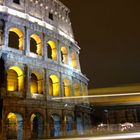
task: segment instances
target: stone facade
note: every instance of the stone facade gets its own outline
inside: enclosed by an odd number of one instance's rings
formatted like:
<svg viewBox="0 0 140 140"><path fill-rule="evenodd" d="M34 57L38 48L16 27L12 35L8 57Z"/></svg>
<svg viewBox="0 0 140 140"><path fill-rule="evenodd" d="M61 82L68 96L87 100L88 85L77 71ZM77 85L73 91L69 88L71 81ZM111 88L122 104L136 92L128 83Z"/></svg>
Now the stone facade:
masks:
<svg viewBox="0 0 140 140"><path fill-rule="evenodd" d="M88 100L82 99L78 100L74 99L74 100L69 99L63 100L60 98L59 100L55 100L56 97L82 96L87 94L88 79L81 72L79 60L79 47L75 41L73 35L70 20L68 15L69 9L57 0L0 0L0 95L1 99L0 101L1 125L0 131L2 139L12 139L25 140L34 138L58 137L76 134L84 134L84 129L89 130L87 123L85 128L82 119L90 125L90 112L83 110L75 109L75 105L84 103L85 107L88 103ZM82 113L81 118L77 118L78 112ZM51 55L49 59L49 50ZM77 130L79 127L80 131Z"/></svg>

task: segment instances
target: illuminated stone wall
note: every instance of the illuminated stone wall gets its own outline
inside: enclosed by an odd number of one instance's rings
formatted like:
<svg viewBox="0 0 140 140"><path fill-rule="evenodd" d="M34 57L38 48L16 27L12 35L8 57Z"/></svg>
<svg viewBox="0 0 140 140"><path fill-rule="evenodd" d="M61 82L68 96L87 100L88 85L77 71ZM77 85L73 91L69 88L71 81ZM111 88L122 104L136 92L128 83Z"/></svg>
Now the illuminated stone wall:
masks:
<svg viewBox="0 0 140 140"><path fill-rule="evenodd" d="M0 80L0 95L3 101L2 116L2 134L3 140L9 138L20 139L41 138L62 136L67 135L69 130L71 135L78 133L76 123L75 104L88 104L88 100L83 99L77 100L54 100L55 97L66 97L87 95L88 80L85 75L82 74L79 59L79 47L75 41L72 32L71 26L68 15L69 9L63 5L60 1L55 0L55 1L50 0L46 1L23 0L17 1L5 0L0 2L0 59L4 62L3 67L0 67L0 72L3 76ZM90 120L90 112L80 110L85 117L80 117ZM56 132L58 126L61 132ZM55 118L59 119L59 123L56 122ZM67 125L69 120L72 125ZM9 114L11 114L16 117L11 117ZM2 66L1 60L0 62Z"/></svg>

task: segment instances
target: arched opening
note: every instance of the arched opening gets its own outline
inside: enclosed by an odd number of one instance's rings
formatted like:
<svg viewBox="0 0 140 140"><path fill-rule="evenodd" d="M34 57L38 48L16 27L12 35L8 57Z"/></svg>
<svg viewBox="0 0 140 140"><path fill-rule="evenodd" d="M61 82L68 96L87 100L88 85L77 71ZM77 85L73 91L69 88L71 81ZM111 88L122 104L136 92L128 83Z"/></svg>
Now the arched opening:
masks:
<svg viewBox="0 0 140 140"><path fill-rule="evenodd" d="M80 84L76 82L75 84L74 82L74 96L80 96Z"/></svg>
<svg viewBox="0 0 140 140"><path fill-rule="evenodd" d="M10 91L22 91L23 89L24 83L24 79L23 72L19 67L13 66L14 67L10 67L7 73L7 90Z"/></svg>
<svg viewBox="0 0 140 140"><path fill-rule="evenodd" d="M9 31L9 35L8 46L11 48L20 49L18 50L23 50L23 34L21 30L17 28L11 28Z"/></svg>
<svg viewBox="0 0 140 140"><path fill-rule="evenodd" d="M87 88L85 84L83 82L82 85L82 95L85 96L87 95Z"/></svg>
<svg viewBox="0 0 140 140"><path fill-rule="evenodd" d="M64 64L68 64L68 52L66 47L61 47L61 62Z"/></svg>
<svg viewBox="0 0 140 140"><path fill-rule="evenodd" d="M20 0L13 0L14 3L19 4L20 4Z"/></svg>
<svg viewBox="0 0 140 140"><path fill-rule="evenodd" d="M41 117L40 113L35 113L31 115L31 120L30 118L31 122L31 137L34 138L42 138L44 133L44 122L42 116Z"/></svg>
<svg viewBox="0 0 140 140"><path fill-rule="evenodd" d="M50 136L53 137L59 137L61 134L61 123L60 116L56 114L52 114L54 115L51 115L50 122Z"/></svg>
<svg viewBox="0 0 140 140"><path fill-rule="evenodd" d="M14 113L9 113L6 120L6 135L7 139L14 139L23 140L23 119L21 115L22 114Z"/></svg>
<svg viewBox="0 0 140 140"><path fill-rule="evenodd" d="M43 94L43 82L42 77L41 77L38 75L34 73L31 74L30 85L30 92L33 94Z"/></svg>
<svg viewBox="0 0 140 140"><path fill-rule="evenodd" d="M50 40L50 41L47 42L47 50L48 58L53 59L51 60L57 61L57 54L56 43L55 42Z"/></svg>
<svg viewBox="0 0 140 140"><path fill-rule="evenodd" d="M35 34L32 34L30 37L30 52L34 53L38 55L42 55L42 42L39 36Z"/></svg>
<svg viewBox="0 0 140 140"><path fill-rule="evenodd" d="M87 130L89 130L90 126L90 120L88 116L86 115L84 115L84 123L83 124L85 132Z"/></svg>
<svg viewBox="0 0 140 140"><path fill-rule="evenodd" d="M77 65L78 67L77 62L77 56L75 51L73 51L71 57L72 62L71 63L73 68L77 69Z"/></svg>
<svg viewBox="0 0 140 140"><path fill-rule="evenodd" d="M70 81L66 79L64 79L63 84L64 92L64 96L67 97L71 96L71 90L70 85Z"/></svg>
<svg viewBox="0 0 140 140"><path fill-rule="evenodd" d="M59 96L59 92L60 94L59 90L60 86L59 88L59 80L57 76L55 75L51 75L49 78L49 83L50 81L49 86L49 94L52 96Z"/></svg>
<svg viewBox="0 0 140 140"><path fill-rule="evenodd" d="M72 134L73 126L73 117L70 115L66 115L64 119L65 119L65 125L66 133L67 135L71 135Z"/></svg>
<svg viewBox="0 0 140 140"><path fill-rule="evenodd" d="M79 134L83 134L83 120L81 115L79 115L76 117L76 121L77 133Z"/></svg>

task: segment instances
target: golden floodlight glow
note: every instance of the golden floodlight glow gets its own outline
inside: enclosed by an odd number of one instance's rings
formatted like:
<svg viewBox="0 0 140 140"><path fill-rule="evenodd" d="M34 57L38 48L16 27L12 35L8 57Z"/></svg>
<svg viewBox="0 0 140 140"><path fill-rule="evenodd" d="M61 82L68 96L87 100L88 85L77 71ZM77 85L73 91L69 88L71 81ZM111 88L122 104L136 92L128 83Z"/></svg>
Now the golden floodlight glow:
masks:
<svg viewBox="0 0 140 140"><path fill-rule="evenodd" d="M23 50L23 34L21 30L17 28L12 28L8 31L16 33L18 35L19 39L19 46L18 46L20 50Z"/></svg>
<svg viewBox="0 0 140 140"><path fill-rule="evenodd" d="M16 114L12 113L9 113L7 117L8 118L10 122L17 122L17 118Z"/></svg>
<svg viewBox="0 0 140 140"><path fill-rule="evenodd" d="M73 51L71 55L71 60L72 58L71 64L73 68L77 69L77 59L76 52Z"/></svg>
<svg viewBox="0 0 140 140"><path fill-rule="evenodd" d="M74 96L80 96L80 85L77 81L75 84L74 82Z"/></svg>
<svg viewBox="0 0 140 140"><path fill-rule="evenodd" d="M33 122L33 121L36 116L37 115L33 114L31 116L31 122Z"/></svg>
<svg viewBox="0 0 140 140"><path fill-rule="evenodd" d="M33 94L42 94L43 92L43 81L42 77L38 72L34 71L33 72L31 75L30 86L30 92Z"/></svg>
<svg viewBox="0 0 140 140"><path fill-rule="evenodd" d="M56 43L53 41L51 40L47 42L51 48L51 56L53 60L57 61L57 54Z"/></svg>
<svg viewBox="0 0 140 140"><path fill-rule="evenodd" d="M62 63L67 64L68 62L68 52L66 47L62 46L61 49L62 61Z"/></svg>
<svg viewBox="0 0 140 140"><path fill-rule="evenodd" d="M87 88L85 84L83 82L82 85L82 95L85 96L87 95Z"/></svg>
<svg viewBox="0 0 140 140"><path fill-rule="evenodd" d="M42 55L42 42L39 36L35 34L32 34L30 37L34 39L36 41L37 47L36 53L39 55Z"/></svg>
<svg viewBox="0 0 140 140"><path fill-rule="evenodd" d="M71 96L70 81L68 79L64 79L63 83L64 85L64 96L67 97Z"/></svg>
<svg viewBox="0 0 140 140"><path fill-rule="evenodd" d="M24 83L24 79L23 72L20 68L16 66L11 66L13 67L10 67L7 73L8 74L7 79L7 87L8 91L22 91L23 89Z"/></svg>
<svg viewBox="0 0 140 140"><path fill-rule="evenodd" d="M57 76L56 75L52 75L51 74L50 79L49 92L51 96L59 96L59 87L60 89L59 84L59 80Z"/></svg>

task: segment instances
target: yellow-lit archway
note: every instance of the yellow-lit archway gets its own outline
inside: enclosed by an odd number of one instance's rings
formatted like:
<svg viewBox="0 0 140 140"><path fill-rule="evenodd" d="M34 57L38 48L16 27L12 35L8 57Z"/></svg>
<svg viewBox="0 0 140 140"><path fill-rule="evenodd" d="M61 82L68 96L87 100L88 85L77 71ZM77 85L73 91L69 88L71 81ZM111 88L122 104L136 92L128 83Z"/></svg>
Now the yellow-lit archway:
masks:
<svg viewBox="0 0 140 140"><path fill-rule="evenodd" d="M42 43L41 39L38 35L34 34L33 33L30 37L30 50L33 54L34 53L38 55L42 55Z"/></svg>
<svg viewBox="0 0 140 140"><path fill-rule="evenodd" d="M23 89L24 83L24 79L23 72L20 68L16 66L13 66L9 68L7 72L7 90L10 91L22 91Z"/></svg>
<svg viewBox="0 0 140 140"><path fill-rule="evenodd" d="M23 50L23 39L24 41L23 36L23 32L18 28L13 28L15 27L9 29L9 38L8 45L9 47L21 50Z"/></svg>
<svg viewBox="0 0 140 140"><path fill-rule="evenodd" d="M63 84L64 92L64 96L67 97L71 96L71 94L70 81L68 79L64 79Z"/></svg>
<svg viewBox="0 0 140 140"><path fill-rule="evenodd" d="M62 46L61 49L61 60L63 64L68 64L68 51L66 47Z"/></svg>
<svg viewBox="0 0 140 140"><path fill-rule="evenodd" d="M59 93L60 88L59 85L59 80L57 76L55 75L51 75L49 78L49 94L52 96L59 96L60 91Z"/></svg>
<svg viewBox="0 0 140 140"><path fill-rule="evenodd" d="M41 75L35 72L33 72L32 74L31 72L30 86L30 92L33 94L43 94L43 80Z"/></svg>
<svg viewBox="0 0 140 140"><path fill-rule="evenodd" d="M14 113L12 112L8 114L6 120L6 131L7 129L6 133L6 137L9 139L18 139L23 140L23 119L21 114L17 113Z"/></svg>
<svg viewBox="0 0 140 140"><path fill-rule="evenodd" d="M87 95L87 87L83 82L82 84L82 95L85 96Z"/></svg>
<svg viewBox="0 0 140 140"><path fill-rule="evenodd" d="M43 118L41 114L37 112L38 113L34 113L32 114L30 119L31 123L31 137L34 138L39 138L43 137L44 129L44 122Z"/></svg>
<svg viewBox="0 0 140 140"><path fill-rule="evenodd" d="M53 59L51 60L57 61L57 54L56 43L53 41L51 40L47 42L48 46L48 50L47 48L48 52L48 58Z"/></svg>
<svg viewBox="0 0 140 140"><path fill-rule="evenodd" d="M77 62L77 56L75 51L73 51L71 55L71 64L73 68L77 69L77 65L78 67Z"/></svg>
<svg viewBox="0 0 140 140"><path fill-rule="evenodd" d="M77 81L75 84L74 82L74 96L80 96L80 85Z"/></svg>

